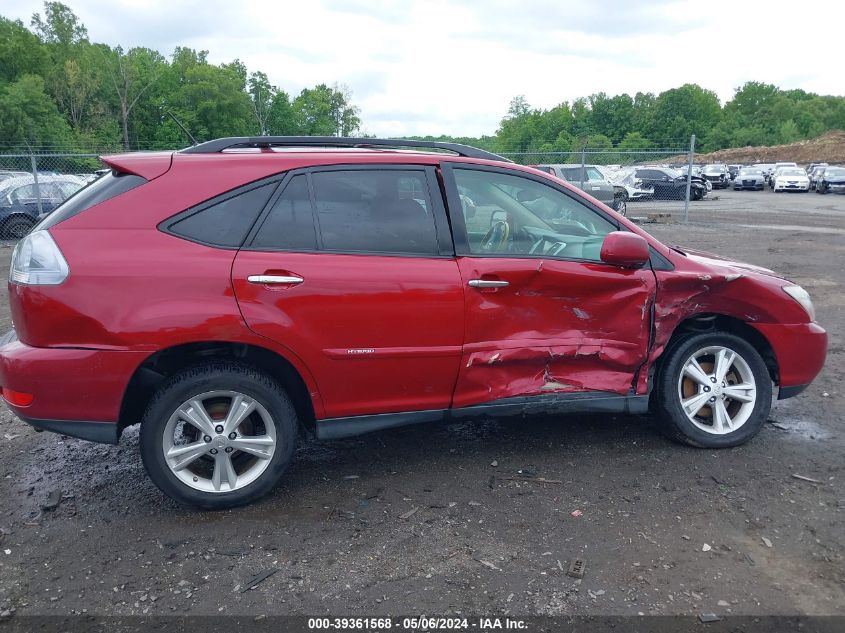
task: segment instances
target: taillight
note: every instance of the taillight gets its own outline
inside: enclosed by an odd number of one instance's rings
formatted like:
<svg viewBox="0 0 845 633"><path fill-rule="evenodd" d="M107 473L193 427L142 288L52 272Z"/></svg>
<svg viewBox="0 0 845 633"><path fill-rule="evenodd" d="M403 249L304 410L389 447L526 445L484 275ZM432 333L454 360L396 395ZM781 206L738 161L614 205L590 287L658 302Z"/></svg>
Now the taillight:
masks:
<svg viewBox="0 0 845 633"><path fill-rule="evenodd" d="M31 233L19 241L13 252L9 276L9 280L14 283L26 285L57 285L63 283L69 274L69 267L62 253L47 230L39 230Z"/></svg>

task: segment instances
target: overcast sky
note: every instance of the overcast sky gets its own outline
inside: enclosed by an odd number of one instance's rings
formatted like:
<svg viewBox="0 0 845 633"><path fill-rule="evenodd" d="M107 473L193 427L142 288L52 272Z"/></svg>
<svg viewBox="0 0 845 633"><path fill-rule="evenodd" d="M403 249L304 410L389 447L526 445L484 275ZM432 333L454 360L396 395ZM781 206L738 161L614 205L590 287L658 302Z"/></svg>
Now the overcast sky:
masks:
<svg viewBox="0 0 845 633"><path fill-rule="evenodd" d="M755 80L826 94L845 94L845 32L845 1L722 0L554 0L427 0L405 1L369 0L65 0L87 26L91 40L115 45L152 47L169 56L177 45L207 50L213 64L240 58L250 70L264 70L274 84L294 95L306 86L336 82L348 85L360 110L366 132L384 136L443 133L470 136L494 133L513 96L523 93L532 106L545 108L592 93L657 92L692 81L715 91L724 103L744 81ZM0 14L29 23L32 13L43 8L37 0L0 0Z"/></svg>

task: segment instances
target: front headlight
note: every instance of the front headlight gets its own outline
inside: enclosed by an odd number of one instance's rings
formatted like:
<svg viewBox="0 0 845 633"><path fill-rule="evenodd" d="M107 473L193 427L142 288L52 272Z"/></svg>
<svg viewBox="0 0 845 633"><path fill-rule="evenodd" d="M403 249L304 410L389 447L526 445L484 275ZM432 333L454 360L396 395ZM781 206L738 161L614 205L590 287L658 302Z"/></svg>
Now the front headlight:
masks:
<svg viewBox="0 0 845 633"><path fill-rule="evenodd" d="M815 321L815 310L809 294L803 287L796 285L783 286L783 290L802 306L810 318L811 321Z"/></svg>

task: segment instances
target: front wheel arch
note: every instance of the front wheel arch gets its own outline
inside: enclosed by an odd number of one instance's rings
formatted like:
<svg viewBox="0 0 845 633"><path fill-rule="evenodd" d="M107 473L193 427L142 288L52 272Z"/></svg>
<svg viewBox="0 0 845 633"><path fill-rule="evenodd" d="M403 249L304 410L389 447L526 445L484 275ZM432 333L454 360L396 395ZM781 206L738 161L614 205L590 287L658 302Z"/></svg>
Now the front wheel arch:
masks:
<svg viewBox="0 0 845 633"><path fill-rule="evenodd" d="M653 378L656 379L668 354L680 341L694 334L713 332L723 332L736 335L743 339L753 346L763 359L773 383L779 384L780 374L778 362L772 346L766 337L746 322L733 316L711 313L693 315L682 321L677 325L663 351L654 364L654 371Z"/></svg>

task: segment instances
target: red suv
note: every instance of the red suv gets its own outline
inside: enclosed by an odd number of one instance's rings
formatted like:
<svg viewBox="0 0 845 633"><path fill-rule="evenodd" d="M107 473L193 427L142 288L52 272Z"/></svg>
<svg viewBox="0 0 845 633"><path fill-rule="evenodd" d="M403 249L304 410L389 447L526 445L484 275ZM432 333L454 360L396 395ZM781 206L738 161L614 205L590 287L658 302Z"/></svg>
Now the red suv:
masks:
<svg viewBox="0 0 845 633"><path fill-rule="evenodd" d="M590 412L654 414L671 437L700 447L735 447L755 435L768 415L774 384L783 398L799 394L822 369L827 334L816 322L808 293L770 271L699 252L667 247L615 212L558 178L474 148L454 144L365 139L261 137L220 139L175 152L127 154L102 159L112 170L66 201L16 246L8 289L15 328L0 344L0 386L10 409L34 427L95 441L116 443L125 427L141 422L140 449L149 476L166 493L179 501L212 509L246 503L270 491L291 462L300 425L322 438L340 438L397 426L487 415Z"/></svg>

